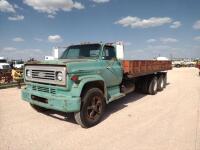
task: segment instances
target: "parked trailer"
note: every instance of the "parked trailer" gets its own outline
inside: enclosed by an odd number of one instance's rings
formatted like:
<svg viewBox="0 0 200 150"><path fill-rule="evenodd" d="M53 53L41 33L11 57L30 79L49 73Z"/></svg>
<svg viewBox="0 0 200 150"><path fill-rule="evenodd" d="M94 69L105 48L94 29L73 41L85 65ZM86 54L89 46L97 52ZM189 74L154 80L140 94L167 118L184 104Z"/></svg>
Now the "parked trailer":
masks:
<svg viewBox="0 0 200 150"><path fill-rule="evenodd" d="M124 46L120 43L112 43L108 44L96 43L90 44L73 45L69 46L58 60L52 60L25 64L25 68L24 72L26 87L22 91L22 99L30 103L32 107L38 111L43 111L50 109L66 112L69 113L73 111L76 122L83 127L87 128L95 125L99 123L104 113L105 105L113 101L125 96L129 93L133 92L136 88L145 93L155 95L158 91L162 91L166 86L167 82L167 70L171 70L171 61L145 60L123 60L124 52Z"/></svg>

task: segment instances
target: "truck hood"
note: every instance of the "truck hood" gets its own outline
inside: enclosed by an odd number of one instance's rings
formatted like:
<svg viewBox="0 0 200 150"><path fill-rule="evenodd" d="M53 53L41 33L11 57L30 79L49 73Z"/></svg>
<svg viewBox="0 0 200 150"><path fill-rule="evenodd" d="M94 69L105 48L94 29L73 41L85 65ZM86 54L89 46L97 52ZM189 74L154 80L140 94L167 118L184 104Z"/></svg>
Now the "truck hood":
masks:
<svg viewBox="0 0 200 150"><path fill-rule="evenodd" d="M72 73L89 72L94 72L99 69L101 68L101 66L99 62L100 61L98 61L94 59L61 59L57 60L49 60L38 62L40 61L34 62L29 63L27 64L38 65L47 65L51 66L60 65L67 66L67 69L68 73Z"/></svg>
<svg viewBox="0 0 200 150"><path fill-rule="evenodd" d="M76 63L85 62L96 61L93 59L61 59L57 60L51 60L39 61L35 61L27 63L28 64L41 64L56 65L66 65L68 63Z"/></svg>

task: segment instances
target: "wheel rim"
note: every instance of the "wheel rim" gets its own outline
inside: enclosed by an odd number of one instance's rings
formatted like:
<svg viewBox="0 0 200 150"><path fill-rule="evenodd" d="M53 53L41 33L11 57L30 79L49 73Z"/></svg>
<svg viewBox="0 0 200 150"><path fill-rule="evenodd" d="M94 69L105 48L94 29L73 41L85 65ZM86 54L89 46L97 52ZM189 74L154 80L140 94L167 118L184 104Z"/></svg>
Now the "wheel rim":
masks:
<svg viewBox="0 0 200 150"><path fill-rule="evenodd" d="M155 81L153 89L155 91L157 91L157 82Z"/></svg>
<svg viewBox="0 0 200 150"><path fill-rule="evenodd" d="M98 96L94 96L91 101L91 102L87 107L87 118L91 120L97 120L100 116L102 112L102 102L100 97Z"/></svg>
<svg viewBox="0 0 200 150"><path fill-rule="evenodd" d="M161 81L160 87L163 88L164 86L164 80L162 78Z"/></svg>

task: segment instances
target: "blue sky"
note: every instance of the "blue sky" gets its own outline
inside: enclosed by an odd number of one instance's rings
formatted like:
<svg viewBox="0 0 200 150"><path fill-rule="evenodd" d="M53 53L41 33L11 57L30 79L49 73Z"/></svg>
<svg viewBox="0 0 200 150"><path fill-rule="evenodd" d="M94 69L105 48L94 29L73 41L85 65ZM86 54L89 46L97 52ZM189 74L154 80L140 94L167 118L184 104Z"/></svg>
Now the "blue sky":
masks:
<svg viewBox="0 0 200 150"><path fill-rule="evenodd" d="M51 55L52 47L57 46L66 46L70 44L76 44L82 42L100 42L98 41L108 42L123 41L125 45L125 55L127 59L151 59L157 56L189 57L198 58L200 57L200 0L123 0L0 0L0 55L9 58L21 58L26 59L32 57L39 59L43 59L45 55Z"/></svg>

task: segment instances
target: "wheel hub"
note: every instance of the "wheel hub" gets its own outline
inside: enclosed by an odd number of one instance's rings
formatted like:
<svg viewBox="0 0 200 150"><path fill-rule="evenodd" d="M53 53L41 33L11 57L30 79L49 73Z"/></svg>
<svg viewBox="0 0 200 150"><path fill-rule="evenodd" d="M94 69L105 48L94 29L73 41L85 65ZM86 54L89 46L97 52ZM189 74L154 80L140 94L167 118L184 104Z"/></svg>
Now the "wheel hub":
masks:
<svg viewBox="0 0 200 150"><path fill-rule="evenodd" d="M92 120L96 120L100 115L102 110L102 105L101 98L97 96L96 96L94 97L93 97L90 105L88 105L87 110L87 117Z"/></svg>

